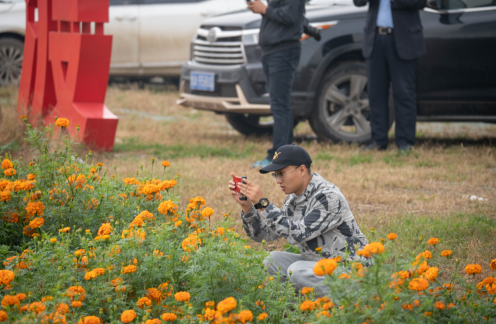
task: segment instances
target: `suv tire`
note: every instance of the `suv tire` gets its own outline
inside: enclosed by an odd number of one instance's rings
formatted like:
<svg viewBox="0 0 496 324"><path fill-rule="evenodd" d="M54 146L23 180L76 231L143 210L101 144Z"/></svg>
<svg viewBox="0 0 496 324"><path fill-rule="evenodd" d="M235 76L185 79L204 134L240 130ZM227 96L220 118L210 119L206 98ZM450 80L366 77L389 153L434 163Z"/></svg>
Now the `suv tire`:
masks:
<svg viewBox="0 0 496 324"><path fill-rule="evenodd" d="M15 38L0 38L0 86L18 85L20 81L22 66L24 44L22 41Z"/></svg>
<svg viewBox="0 0 496 324"><path fill-rule="evenodd" d="M371 141L370 116L370 110L367 91L367 76L365 63L359 62L345 62L325 75L317 92L316 100L312 114L309 120L310 125L319 138L326 140L331 140L335 143L343 142L365 144ZM389 128L394 120L394 108L391 95L389 100L390 112Z"/></svg>
<svg viewBox="0 0 496 324"><path fill-rule="evenodd" d="M246 114L230 113L225 114L227 120L232 127L236 130L245 136L256 135L254 136L272 135L273 131L273 119L262 121L261 118L266 116ZM298 124L298 120L294 120L294 128Z"/></svg>

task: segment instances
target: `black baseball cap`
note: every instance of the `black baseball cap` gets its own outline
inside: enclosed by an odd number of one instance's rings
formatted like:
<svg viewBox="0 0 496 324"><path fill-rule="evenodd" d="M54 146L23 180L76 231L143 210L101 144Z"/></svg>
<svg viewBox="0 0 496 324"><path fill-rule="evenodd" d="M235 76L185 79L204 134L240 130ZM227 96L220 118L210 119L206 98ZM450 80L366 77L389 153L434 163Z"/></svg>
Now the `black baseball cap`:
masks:
<svg viewBox="0 0 496 324"><path fill-rule="evenodd" d="M278 148L275 153L271 164L259 170L260 173L264 174L282 169L286 167L291 165L298 166L304 165L309 169L312 161L308 152L301 147L297 145L293 144L285 145Z"/></svg>

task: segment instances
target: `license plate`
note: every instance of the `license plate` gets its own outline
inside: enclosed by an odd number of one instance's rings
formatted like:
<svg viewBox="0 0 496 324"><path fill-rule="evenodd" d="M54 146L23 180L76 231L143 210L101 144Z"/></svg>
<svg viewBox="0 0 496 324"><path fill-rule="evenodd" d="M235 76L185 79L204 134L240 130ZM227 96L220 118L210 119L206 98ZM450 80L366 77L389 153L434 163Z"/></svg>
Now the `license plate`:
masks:
<svg viewBox="0 0 496 324"><path fill-rule="evenodd" d="M199 72L191 72L190 75L190 88L193 90L209 91L211 92L215 91L215 73Z"/></svg>

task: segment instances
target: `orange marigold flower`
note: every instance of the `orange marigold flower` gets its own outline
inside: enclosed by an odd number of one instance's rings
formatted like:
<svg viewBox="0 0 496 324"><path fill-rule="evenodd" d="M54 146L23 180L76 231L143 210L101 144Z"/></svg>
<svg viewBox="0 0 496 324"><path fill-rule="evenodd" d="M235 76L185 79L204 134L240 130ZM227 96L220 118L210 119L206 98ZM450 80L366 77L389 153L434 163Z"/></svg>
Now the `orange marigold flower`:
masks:
<svg viewBox="0 0 496 324"><path fill-rule="evenodd" d="M73 300L78 300L82 302L86 297L86 293L83 287L79 286L71 286L67 291L66 295Z"/></svg>
<svg viewBox="0 0 496 324"><path fill-rule="evenodd" d="M482 272L482 268L481 265L474 264L470 264L465 267L465 272L470 275L480 274Z"/></svg>
<svg viewBox="0 0 496 324"><path fill-rule="evenodd" d="M68 304L64 303L62 303L57 307L56 312L61 314L65 314L69 312L69 308Z"/></svg>
<svg viewBox="0 0 496 324"><path fill-rule="evenodd" d="M338 276L340 277L337 278L342 279L347 279L351 277L351 276L345 273L342 274Z"/></svg>
<svg viewBox="0 0 496 324"><path fill-rule="evenodd" d="M160 319L156 319L158 318L154 319L149 319L144 322L144 324L161 324L161 323Z"/></svg>
<svg viewBox="0 0 496 324"><path fill-rule="evenodd" d="M0 270L0 284L3 285L8 285L14 280L15 276L14 272L13 272L9 270Z"/></svg>
<svg viewBox="0 0 496 324"><path fill-rule="evenodd" d="M186 302L190 300L191 296L188 292L179 292L174 295L174 297L175 299L180 302Z"/></svg>
<svg viewBox="0 0 496 324"><path fill-rule="evenodd" d="M494 302L494 303L496 307L496 297L493 302Z"/></svg>
<svg viewBox="0 0 496 324"><path fill-rule="evenodd" d="M33 174L31 173L27 175L26 179L29 180L35 180L36 178L37 177Z"/></svg>
<svg viewBox="0 0 496 324"><path fill-rule="evenodd" d="M11 199L11 195L10 191L0 191L0 201L2 201L6 202L10 200Z"/></svg>
<svg viewBox="0 0 496 324"><path fill-rule="evenodd" d="M2 310L0 310L0 322L3 322L8 320L8 316L6 312Z"/></svg>
<svg viewBox="0 0 496 324"><path fill-rule="evenodd" d="M249 322L253 321L253 315L251 311L249 310L246 310L242 311L238 314L237 319L240 322L244 324L247 322Z"/></svg>
<svg viewBox="0 0 496 324"><path fill-rule="evenodd" d="M137 268L135 265L129 265L125 267L121 270L121 273L125 274L128 273L132 273L136 272Z"/></svg>
<svg viewBox="0 0 496 324"><path fill-rule="evenodd" d="M201 240L195 235L190 235L190 236L183 240L182 245L183 250L187 252L191 252L191 248L194 248L196 251L201 244Z"/></svg>
<svg viewBox="0 0 496 324"><path fill-rule="evenodd" d="M207 207L205 208L201 211L201 214L203 218L208 218L212 215L213 215L214 212L212 208L211 207Z"/></svg>
<svg viewBox="0 0 496 324"><path fill-rule="evenodd" d="M85 280L90 280L97 277L99 275L96 272L92 271L88 271L87 273L86 271L85 277L84 275Z"/></svg>
<svg viewBox="0 0 496 324"><path fill-rule="evenodd" d="M57 118L56 123L55 121L55 126L65 128L69 126L69 120L65 118Z"/></svg>
<svg viewBox="0 0 496 324"><path fill-rule="evenodd" d="M453 252L450 250L443 250L441 253L442 258L443 257L446 257L452 254Z"/></svg>
<svg viewBox="0 0 496 324"><path fill-rule="evenodd" d="M32 312L36 312L36 314L38 314L44 311L46 308L45 304L44 304L40 302L34 302L30 304L28 309Z"/></svg>
<svg viewBox="0 0 496 324"><path fill-rule="evenodd" d="M424 315L425 317L432 316L432 312L425 312Z"/></svg>
<svg viewBox="0 0 496 324"><path fill-rule="evenodd" d="M423 256L424 259L431 259L433 257L431 252L428 250L425 251L421 253L416 256L416 260L420 260Z"/></svg>
<svg viewBox="0 0 496 324"><path fill-rule="evenodd" d="M109 235L111 234L113 229L110 223L105 223L100 226L100 227L97 234L98 236Z"/></svg>
<svg viewBox="0 0 496 324"><path fill-rule="evenodd" d="M35 219L31 220L29 224L28 225L30 228L35 229L44 225L44 218L42 217L36 217Z"/></svg>
<svg viewBox="0 0 496 324"><path fill-rule="evenodd" d="M1 305L5 307L15 305L19 305L20 303L19 299L16 296L6 295L2 298Z"/></svg>
<svg viewBox="0 0 496 324"><path fill-rule="evenodd" d="M335 260L329 259L322 259L317 262L314 267L314 273L318 276L322 276L325 274L332 275L333 271L337 268L337 263Z"/></svg>
<svg viewBox="0 0 496 324"><path fill-rule="evenodd" d="M38 216L42 216L45 208L43 202L39 201L37 202L29 202L26 206L26 210L28 214L32 217L33 217L37 214Z"/></svg>
<svg viewBox="0 0 496 324"><path fill-rule="evenodd" d="M5 159L3 160L1 165L3 170L5 170L13 168L14 165L13 164L10 159Z"/></svg>
<svg viewBox="0 0 496 324"><path fill-rule="evenodd" d="M160 204L158 208L158 211L162 214L166 214L170 213L172 214L176 212L178 208L178 207L175 203L170 200L168 200L161 203Z"/></svg>
<svg viewBox="0 0 496 324"><path fill-rule="evenodd" d="M446 307L445 303L442 301L437 301L434 306L435 307L440 310L444 310Z"/></svg>
<svg viewBox="0 0 496 324"><path fill-rule="evenodd" d="M19 221L19 213L14 212L9 212L3 216L2 219L9 223L18 223ZM1 193L0 191L0 197L1 195L2 191Z"/></svg>
<svg viewBox="0 0 496 324"><path fill-rule="evenodd" d="M456 307L457 306L453 303L449 303L447 306L448 310L450 308Z"/></svg>
<svg viewBox="0 0 496 324"><path fill-rule="evenodd" d="M439 243L439 239L437 238L431 238L428 240L428 244L431 245L435 245Z"/></svg>
<svg viewBox="0 0 496 324"><path fill-rule="evenodd" d="M331 314L327 311L322 311L317 314L317 318L321 317L319 316L331 317Z"/></svg>
<svg viewBox="0 0 496 324"><path fill-rule="evenodd" d="M176 221L174 224L175 227L180 227L182 223L182 221Z"/></svg>
<svg viewBox="0 0 496 324"><path fill-rule="evenodd" d="M12 168L8 168L10 169L6 169L4 172L4 175L7 176L15 176L16 174L16 170Z"/></svg>
<svg viewBox="0 0 496 324"><path fill-rule="evenodd" d="M133 321L137 316L136 312L133 310L127 310L122 313L121 318L120 318L123 323L129 323Z"/></svg>
<svg viewBox="0 0 496 324"><path fill-rule="evenodd" d="M136 304L139 308L143 309L152 305L152 301L147 297L143 297L139 299Z"/></svg>
<svg viewBox="0 0 496 324"><path fill-rule="evenodd" d="M431 267L425 272L424 272L422 276L426 279L427 279L431 282L434 282L436 279L437 278L439 269L436 267Z"/></svg>
<svg viewBox="0 0 496 324"><path fill-rule="evenodd" d="M100 324L101 322L100 318L99 318L95 316L86 316L81 320L80 320L78 324Z"/></svg>
<svg viewBox="0 0 496 324"><path fill-rule="evenodd" d="M147 297L148 297L156 301L156 302L160 302L163 296L162 291L155 288L148 288L147 291Z"/></svg>
<svg viewBox="0 0 496 324"><path fill-rule="evenodd" d="M395 233L391 233L387 235L387 238L390 240L395 240L397 238L397 234Z"/></svg>
<svg viewBox="0 0 496 324"><path fill-rule="evenodd" d="M313 286L312 288L308 287L303 287L301 292L304 296L305 295L313 291L314 291L314 290Z"/></svg>
<svg viewBox="0 0 496 324"><path fill-rule="evenodd" d="M258 320L261 321L262 321L266 319L267 317L268 319L268 314L266 313L261 313L260 315L259 313Z"/></svg>
<svg viewBox="0 0 496 324"><path fill-rule="evenodd" d="M177 319L177 315L173 313L163 313L161 317L163 321L171 321L171 322L176 320Z"/></svg>
<svg viewBox="0 0 496 324"><path fill-rule="evenodd" d="M18 300L22 301L26 299L27 297L28 296L24 293L19 293L15 295L16 298L17 296Z"/></svg>
<svg viewBox="0 0 496 324"><path fill-rule="evenodd" d="M194 198L189 199L189 203L191 203L196 207L194 208L198 208L202 206L206 205L206 200L199 196Z"/></svg>
<svg viewBox="0 0 496 324"><path fill-rule="evenodd" d="M361 253L363 256L368 258L369 257L375 254L383 254L381 253L385 252L385 248L383 244L379 242L373 242L368 244L362 249Z"/></svg>
<svg viewBox="0 0 496 324"><path fill-rule="evenodd" d="M416 279L412 279L409 283L408 286L410 290L418 291L422 291L426 290L429 286L429 282L425 279L419 278L414 278Z"/></svg>
<svg viewBox="0 0 496 324"><path fill-rule="evenodd" d="M82 302L80 301L73 301L72 303L71 301L71 306L75 308L78 308L82 306Z"/></svg>
<svg viewBox="0 0 496 324"><path fill-rule="evenodd" d="M237 301L232 297L228 297L217 304L217 310L223 314L227 313L237 307Z"/></svg>
<svg viewBox="0 0 496 324"><path fill-rule="evenodd" d="M315 303L313 301L307 300L300 305L300 309L303 311L314 310L315 308Z"/></svg>
<svg viewBox="0 0 496 324"><path fill-rule="evenodd" d="M496 271L496 259L493 259L490 264L491 269L495 271Z"/></svg>
<svg viewBox="0 0 496 324"><path fill-rule="evenodd" d="M167 167L169 167L171 165L169 161L165 160L161 162L162 166Z"/></svg>

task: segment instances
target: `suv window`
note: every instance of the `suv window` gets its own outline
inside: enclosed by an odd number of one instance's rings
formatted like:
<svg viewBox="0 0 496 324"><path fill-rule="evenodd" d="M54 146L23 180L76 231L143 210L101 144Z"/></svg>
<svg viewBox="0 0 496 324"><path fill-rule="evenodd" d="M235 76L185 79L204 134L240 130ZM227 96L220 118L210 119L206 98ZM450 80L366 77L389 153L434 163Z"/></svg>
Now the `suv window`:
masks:
<svg viewBox="0 0 496 324"><path fill-rule="evenodd" d="M139 4L139 0L110 0L110 6L128 5L134 5Z"/></svg>
<svg viewBox="0 0 496 324"><path fill-rule="evenodd" d="M206 1L208 0L142 0L142 4L171 4L190 3L194 3L199 2Z"/></svg>
<svg viewBox="0 0 496 324"><path fill-rule="evenodd" d="M496 6L496 4L494 0L442 0L441 3L441 9L457 9L476 8L481 7Z"/></svg>

